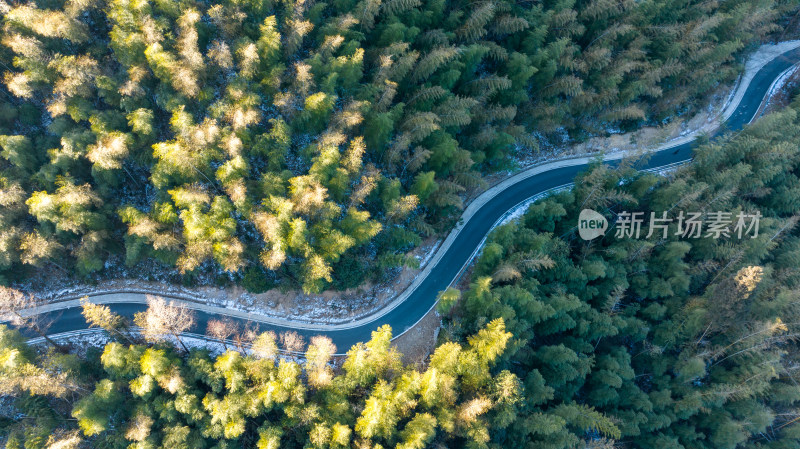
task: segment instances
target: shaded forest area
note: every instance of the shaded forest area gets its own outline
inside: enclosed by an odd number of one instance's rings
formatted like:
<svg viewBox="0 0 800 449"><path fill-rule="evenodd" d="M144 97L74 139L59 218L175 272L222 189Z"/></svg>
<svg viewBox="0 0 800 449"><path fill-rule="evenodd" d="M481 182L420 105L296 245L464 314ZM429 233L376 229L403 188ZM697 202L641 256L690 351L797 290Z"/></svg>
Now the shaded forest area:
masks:
<svg viewBox="0 0 800 449"><path fill-rule="evenodd" d="M44 0L29 2L3 0L0 72L0 282L19 281L35 274L48 273L92 279L87 274L129 266L140 276L168 272L174 282L240 282L253 292L278 286L316 292L326 288L344 289L391 275L392 269L416 262L405 254L425 238L448 229L460 212L464 193L483 187L482 174L513 166L518 151L534 151L541 140L585 137L667 120L700 104L711 90L735 77L741 52L781 29L781 18L797 9L796 1L568 0L534 2L433 0L227 1L217 3L183 0Z"/></svg>
<svg viewBox="0 0 800 449"><path fill-rule="evenodd" d="M492 320L503 319L513 337L496 367L519 375L525 392L517 420L492 434L497 447L580 448L581 441L598 437L611 437L630 449L732 449L736 447L786 449L800 445L800 347L796 344L800 325L800 228L800 118L797 101L791 109L765 117L739 135L700 147L693 163L664 178L625 167L615 171L599 165L578 177L575 189L535 203L519 221L499 228L491 235L474 271L470 288L461 295L455 289L446 292L439 307L453 318L444 328L450 339L461 340ZM672 218L666 238L660 229L647 239L647 226L639 238L617 237L614 231L588 243L577 236L578 214L586 207L602 213L613 224L620 212L642 212ZM762 214L757 237L732 235L716 239L704 229L700 238L677 236L680 212L701 212L706 218L717 212ZM616 435L603 431L585 434L578 422L560 416L560 406L576 403L591 408L613 423Z"/></svg>
<svg viewBox="0 0 800 449"><path fill-rule="evenodd" d="M84 303L86 321L105 329L112 343L76 356L54 342L50 349L28 347L18 332L0 326L0 399L8 411L0 421L0 434L9 449L143 448L377 448L724 449L791 449L800 446L800 399L798 335L800 328L800 214L800 101L783 112L767 116L738 134L698 148L695 162L663 177L636 171L630 161L613 170L598 164L577 178L576 188L536 202L521 219L495 229L475 266L469 290L442 292L439 310L447 316L438 347L425 367L403 367L387 326L375 331L370 342L354 346L343 361L329 363L335 349L327 338L313 338L307 347L291 336L241 333L230 350L217 357L201 349L182 350L181 330L190 324L174 306L157 299L133 320L144 332L131 334L129 324L103 306ZM577 214L587 206L612 219L620 212L665 212L674 219L681 211L762 213L757 237L676 237L677 223L647 238L616 238L613 234L588 242L577 237ZM303 364L278 356L278 348L306 352ZM214 327L217 337L232 338Z"/></svg>

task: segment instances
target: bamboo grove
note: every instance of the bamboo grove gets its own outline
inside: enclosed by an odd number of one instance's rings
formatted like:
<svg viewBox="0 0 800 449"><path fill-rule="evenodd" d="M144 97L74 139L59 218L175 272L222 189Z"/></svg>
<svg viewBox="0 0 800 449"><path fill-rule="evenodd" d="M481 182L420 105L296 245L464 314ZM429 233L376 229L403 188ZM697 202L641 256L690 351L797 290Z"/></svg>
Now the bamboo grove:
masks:
<svg viewBox="0 0 800 449"><path fill-rule="evenodd" d="M86 321L105 330L110 341L104 348L74 352L62 341L31 348L19 332L0 326L0 398L7 411L0 420L0 439L9 449L100 448L366 448L737 449L791 449L800 445L800 386L798 372L800 221L800 106L799 102L783 112L767 116L738 135L698 148L694 164L662 175L636 171L632 160L613 170L598 164L576 178L576 188L533 203L524 216L493 231L475 267L468 289L442 292L439 310L446 317L437 347L424 366L404 366L387 327L377 329L369 342L355 345L344 358L331 358L337 349L324 337L312 338L307 346L295 336L239 330L236 337L209 322L209 336L233 341L218 355L187 346L180 333L192 325L191 318L163 299L152 298L149 309L134 316L139 332L105 306L83 303ZM684 238L671 223L666 234L617 239L613 232L591 242L579 239L576 228L579 211L587 206L611 218L625 210L678 216L681 210L762 213L758 235ZM277 354L279 349L305 354L303 363ZM25 295L4 289L0 297L23 302Z"/></svg>
<svg viewBox="0 0 800 449"><path fill-rule="evenodd" d="M513 166L515 155L535 151L541 143L599 135L610 129L629 129L688 113L714 88L736 77L740 52L776 31L796 5L782 0L687 1L683 0L567 0L534 2L433 0L233 0L220 2L156 0L1 0L0 5L0 267L3 283L44 272L83 275L128 264L141 275L160 270L191 284L199 272L261 292L276 285L316 292L326 288L349 288L416 262L405 254L427 237L448 229L458 215L465 194L483 187L482 174Z"/></svg>
<svg viewBox="0 0 800 449"><path fill-rule="evenodd" d="M492 320L503 319L513 336L497 367L519 375L525 392L518 419L505 430L494 432L497 447L622 447L640 449L731 449L736 448L787 449L800 445L800 397L797 336L800 329L798 300L800 241L798 226L800 199L800 121L796 107L762 119L739 136L699 148L692 164L664 177L633 170L629 164L617 171L598 165L576 179L576 188L534 204L520 221L498 228L488 240L467 292L447 291L441 309L450 311L449 337L458 341ZM577 236L578 213L588 206L612 220L622 211L638 211L677 218L682 211L695 211L711 217L715 212L761 212L760 231L740 239L735 234L717 239L703 231L701 238L681 238L677 221L670 224L666 238L660 230L648 238L616 237L615 231L588 243ZM583 417L565 417L560 411L564 404L580 404L596 412L614 426L584 432Z"/></svg>
<svg viewBox="0 0 800 449"><path fill-rule="evenodd" d="M305 447L329 448L378 447L424 448L436 438L462 444L488 441L491 422L507 420L519 398L519 380L507 370L493 376L490 369L511 335L504 330L502 320L497 320L463 346L453 343L438 349L425 372L403 365L398 352L390 345L391 330L385 327L374 332L370 341L352 348L336 374L329 365L335 348L326 338L313 338L308 346L305 365L278 356L278 350L287 348L271 332L256 336L247 357L233 350L214 358L205 349L180 354L168 345L147 346L133 343L125 328L108 327L120 341L109 343L101 353L94 352L85 360L59 353L37 356L17 333L0 325L0 358L3 362L0 395L19 394L18 408L26 418L16 423L0 422L0 433L9 449L55 448L70 449L80 447L146 449L203 449ZM73 402L71 413L78 427L64 426L63 409L48 405L47 396L58 402ZM96 306L87 308L89 314L98 312ZM87 386L86 382L98 377L96 384Z"/></svg>

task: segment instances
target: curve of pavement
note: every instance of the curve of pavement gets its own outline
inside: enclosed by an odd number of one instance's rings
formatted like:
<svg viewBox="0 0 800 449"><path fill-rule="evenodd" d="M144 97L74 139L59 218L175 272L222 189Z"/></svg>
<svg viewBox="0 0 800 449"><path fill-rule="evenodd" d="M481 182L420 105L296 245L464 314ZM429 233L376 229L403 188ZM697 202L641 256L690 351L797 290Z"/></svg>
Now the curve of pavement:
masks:
<svg viewBox="0 0 800 449"><path fill-rule="evenodd" d="M576 175L587 167L595 156L588 156L560 160L533 167L507 179L483 193L468 205L458 226L451 232L413 284L384 308L372 314L344 324L327 324L294 322L233 309L206 305L168 294L160 295L181 303L196 311L196 326L192 331L202 333L209 321L224 315L241 324L255 325L259 331L295 331L307 338L316 335L325 335L331 338L338 348L345 351L357 342L369 339L371 331L384 324L389 324L397 337L410 329L434 307L439 292L451 285L478 252L490 230L520 204L550 191L568 186ZM767 60L748 62L748 68L722 115L723 124L714 131L712 137L728 131L736 131L760 115L763 103L779 78L800 61L800 40L771 46ZM82 333L88 326L81 314L79 299L73 298L29 309L23 313L40 315L52 323L49 329L51 335ZM645 170L665 169L690 160L699 133L694 133L664 146L648 150L650 156L639 168ZM127 317L146 309L146 294L142 292L119 291L90 295L92 302L107 304L113 312ZM617 152L603 155L606 163L613 166L629 153Z"/></svg>

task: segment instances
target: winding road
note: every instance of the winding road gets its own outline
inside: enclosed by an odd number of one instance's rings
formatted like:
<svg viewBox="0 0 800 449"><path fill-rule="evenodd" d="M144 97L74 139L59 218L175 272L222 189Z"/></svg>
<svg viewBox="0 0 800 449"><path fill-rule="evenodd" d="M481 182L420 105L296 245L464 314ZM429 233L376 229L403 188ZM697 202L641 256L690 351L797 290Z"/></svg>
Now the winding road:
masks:
<svg viewBox="0 0 800 449"><path fill-rule="evenodd" d="M577 174L584 169L593 157L577 157L547 163L526 170L507 179L483 193L468 205L457 228L450 233L413 284L389 304L375 313L344 324L319 324L294 322L221 307L210 306L183 298L171 297L196 311L197 324L194 332L202 334L209 320L225 316L241 323L255 325L262 331L273 330L277 332L293 330L306 337L323 334L331 338L342 353L357 342L368 340L371 332L381 325L390 324L397 337L410 329L434 307L438 293L451 285L480 249L488 232L517 206L552 189L568 185ZM792 41L773 48L769 58L756 64L743 77L722 116L723 124L714 131L713 136L729 131L739 130L761 113L762 104L773 85L785 72L800 61L800 42ZM81 314L78 298L64 298L58 301L29 310L24 313L42 315L52 321L49 332L54 336L78 332L88 327ZM650 156L640 168L644 170L656 170L690 160L697 135L690 135L665 146L648 150ZM139 292L120 291L90 296L92 302L108 304L115 313L130 316L146 308L146 294ZM618 152L603 155L609 165L616 165L626 153ZM170 294L161 294L169 299Z"/></svg>

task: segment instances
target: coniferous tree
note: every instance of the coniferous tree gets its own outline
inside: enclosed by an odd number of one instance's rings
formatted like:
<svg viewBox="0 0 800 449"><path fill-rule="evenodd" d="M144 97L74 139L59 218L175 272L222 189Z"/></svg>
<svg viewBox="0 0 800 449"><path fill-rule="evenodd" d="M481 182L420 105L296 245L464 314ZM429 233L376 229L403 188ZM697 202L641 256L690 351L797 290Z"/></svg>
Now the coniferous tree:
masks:
<svg viewBox="0 0 800 449"><path fill-rule="evenodd" d="M122 250L129 265L152 257L189 279L206 278L240 280L257 272L310 292L334 286L356 285L385 268L410 262L405 253L424 238L446 229L471 191L485 187L481 174L511 167L519 151L535 151L541 141L561 140L565 133L575 139L662 122L699 105L711 89L734 78L742 52L775 30L780 19L797 8L793 2L727 0L717 3L657 1L652 3L590 1L549 3L534 6L505 2L338 1L333 3L151 2L139 4L114 0L104 3L72 1L43 5L12 1L3 6L0 59L9 61L0 78L0 177L4 189L17 192L3 203L3 232L0 236L0 268L6 278L23 263L27 274L53 268L83 275L99 270ZM209 198L177 204L174 192L199 191ZM336 269L342 262L365 267L349 280ZM353 233L353 217L366 224Z"/></svg>
<svg viewBox="0 0 800 449"><path fill-rule="evenodd" d="M590 446L602 436L605 442L622 439L634 448L667 447L681 448L788 447L797 443L792 421L781 416L798 398L785 387L794 380L791 367L797 355L793 342L795 308L782 293L794 283L798 271L786 265L795 251L797 218L780 197L796 182L799 153L796 146L797 112L793 109L765 117L741 134L699 148L693 163L663 177L635 171L628 162L613 170L597 164L579 176L573 189L534 203L521 219L493 231L477 263L471 287L453 304L459 293L445 292L442 306L456 317L446 329L452 336L470 335L493 319L504 318L513 337L499 367L518 374L525 388L526 402L490 433L498 445L546 444L552 447ZM629 210L668 218L667 233L643 231L639 239L616 235L612 227L603 238L585 241L575 236L578 213L588 205L611 218ZM722 211L763 214L758 234L717 236L707 228L694 239L677 228L680 215L697 210L710 222ZM787 392L785 399L771 398L770 391Z"/></svg>

